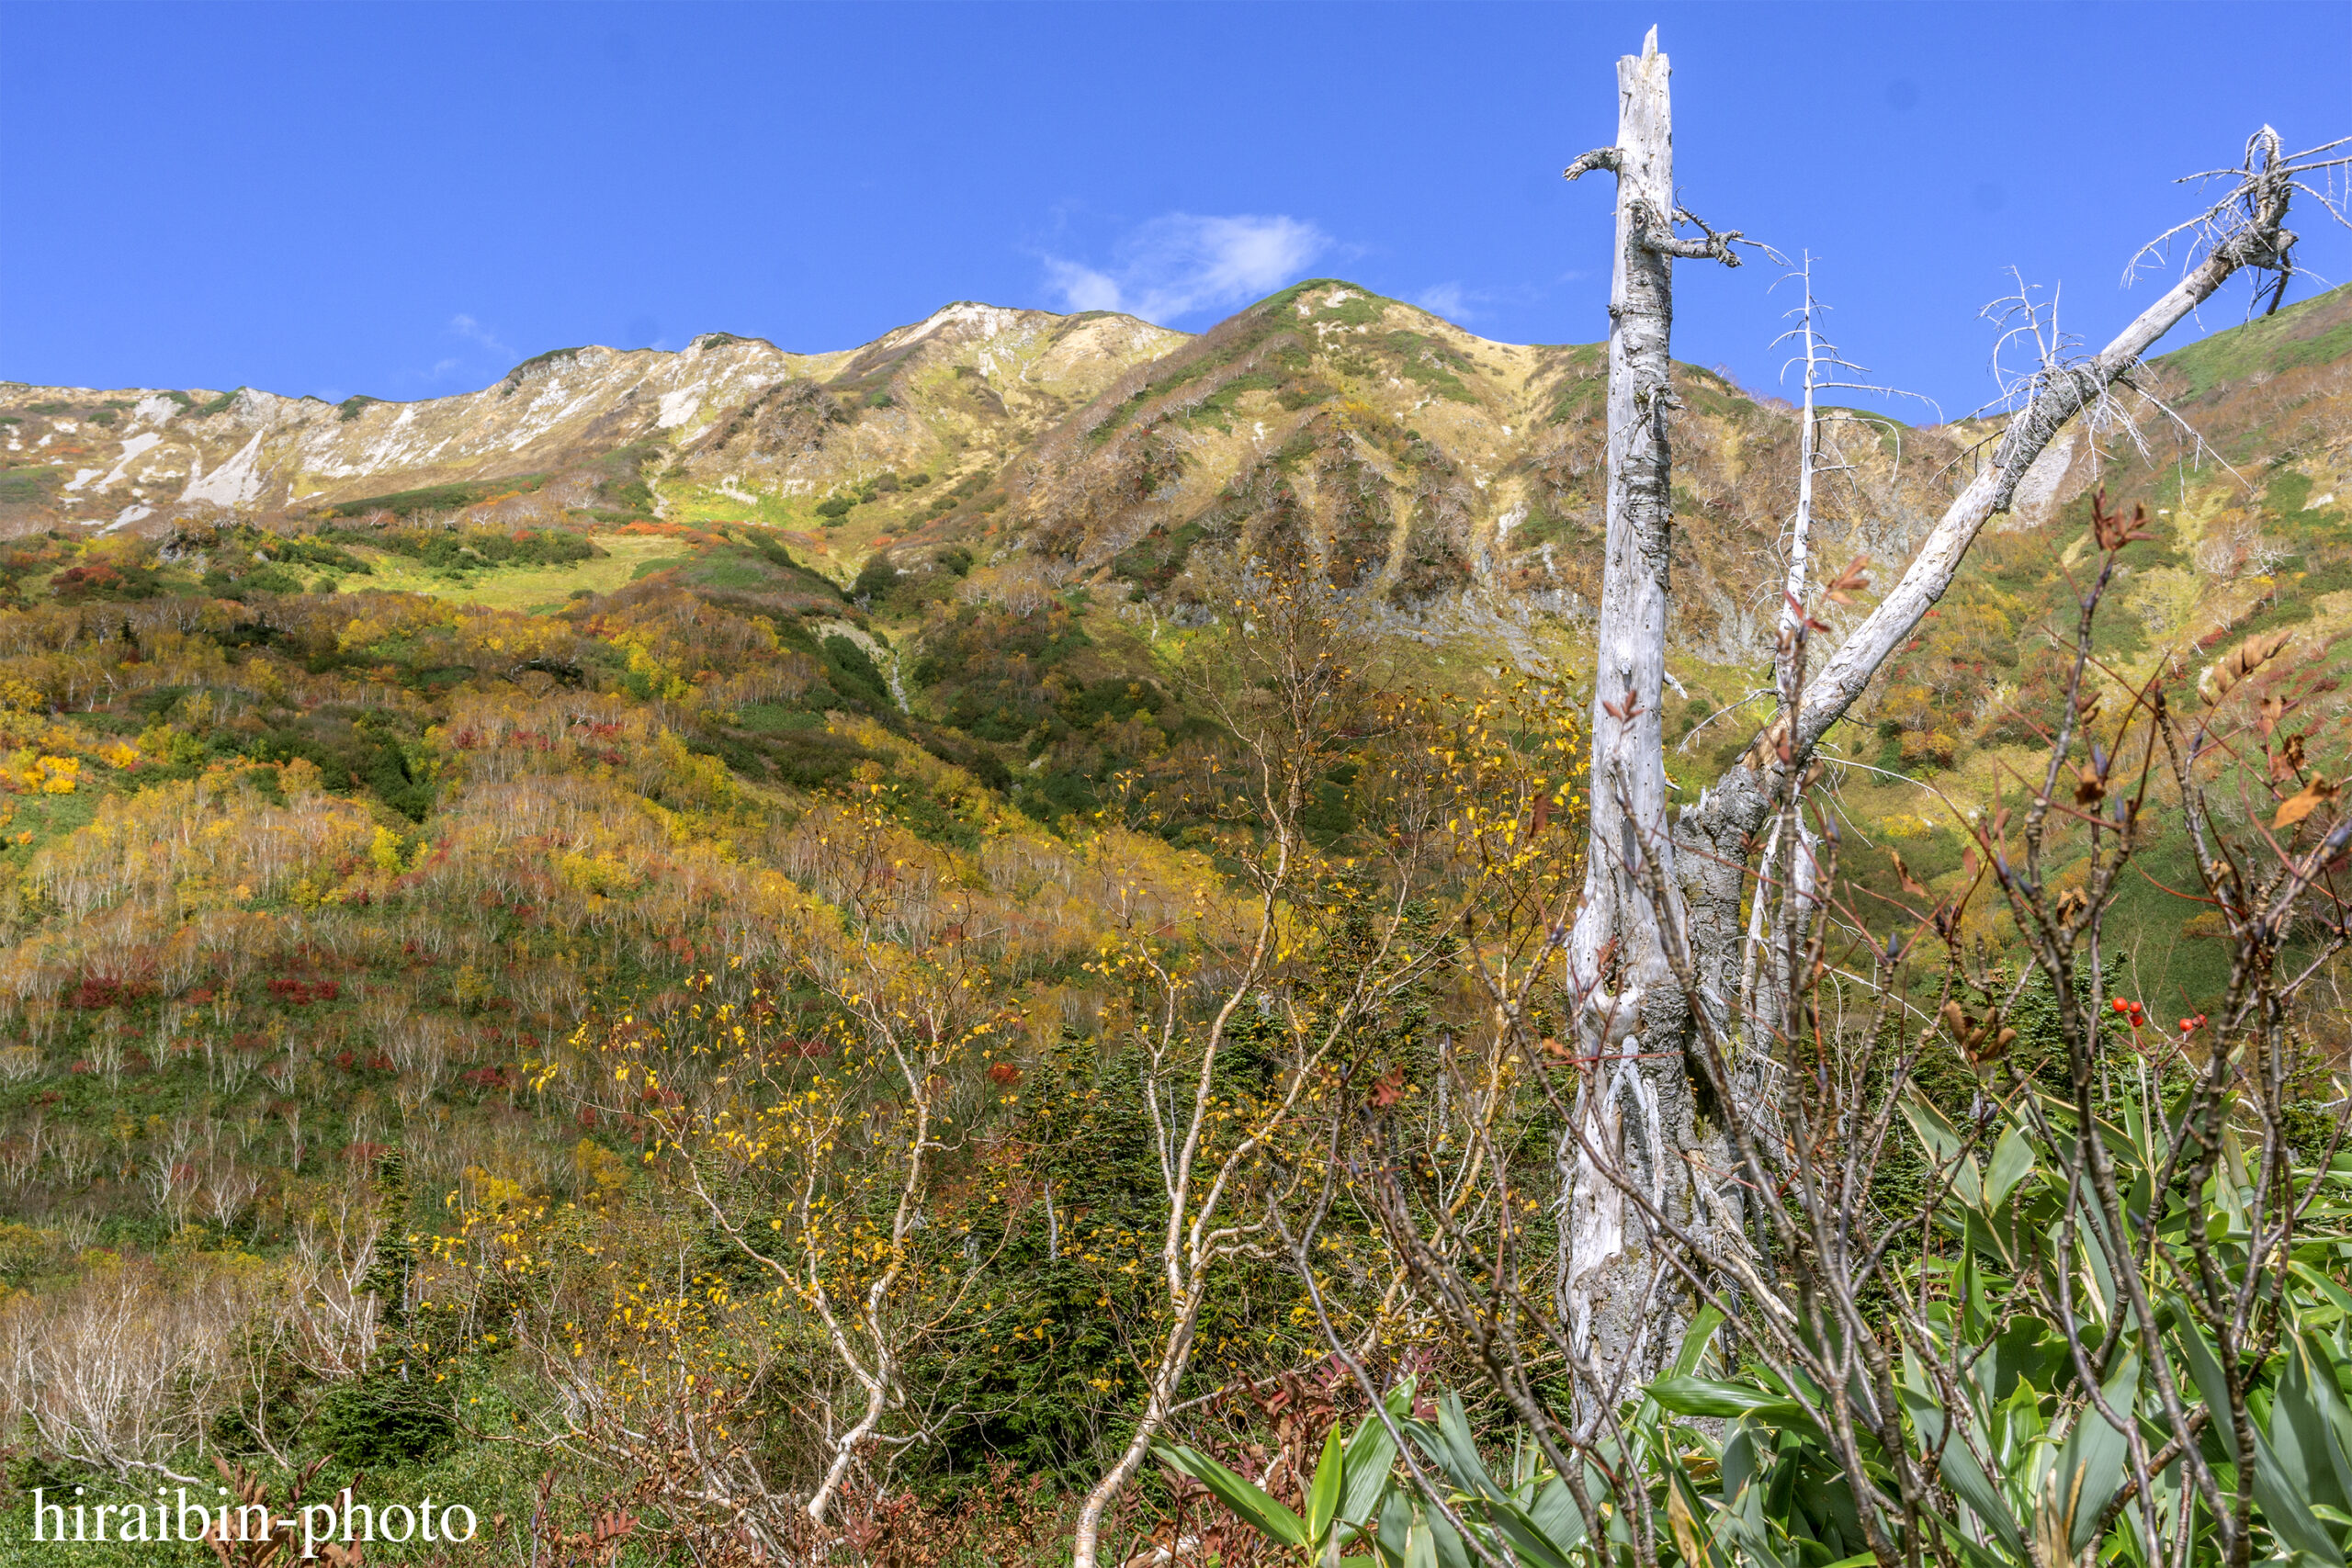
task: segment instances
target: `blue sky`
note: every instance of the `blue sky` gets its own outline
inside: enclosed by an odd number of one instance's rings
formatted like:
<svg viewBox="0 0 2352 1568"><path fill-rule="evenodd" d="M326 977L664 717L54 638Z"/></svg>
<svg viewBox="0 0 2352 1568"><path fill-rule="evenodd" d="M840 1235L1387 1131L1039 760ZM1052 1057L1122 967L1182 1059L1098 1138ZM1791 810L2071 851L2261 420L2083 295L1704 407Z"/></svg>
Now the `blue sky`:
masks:
<svg viewBox="0 0 2352 1568"><path fill-rule="evenodd" d="M1118 307L1193 330L1300 276L1340 275L1510 342L1584 342L1605 335L1609 182L1563 185L1562 165L1614 135L1613 62L1655 21L1673 62L1679 177L1686 204L1713 224L1813 254L1841 344L1880 376L1963 412L1989 396L1992 330L1976 316L2014 268L2062 294L2064 324L2099 341L2158 286L2119 287L2131 252L2196 205L2174 176L2237 160L2248 131L2268 120L2299 147L2352 132L2352 5L1382 6L0 5L0 377L49 384L231 388L408 399L479 388L529 354L578 343L676 346L719 329L810 351L854 345L958 298L1056 309ZM1681 268L1674 351L1772 390L1784 290L1758 265ZM2303 262L2332 283L2352 278L2352 236L2307 206ZM2205 311L2207 331L2244 318L2243 289Z"/></svg>

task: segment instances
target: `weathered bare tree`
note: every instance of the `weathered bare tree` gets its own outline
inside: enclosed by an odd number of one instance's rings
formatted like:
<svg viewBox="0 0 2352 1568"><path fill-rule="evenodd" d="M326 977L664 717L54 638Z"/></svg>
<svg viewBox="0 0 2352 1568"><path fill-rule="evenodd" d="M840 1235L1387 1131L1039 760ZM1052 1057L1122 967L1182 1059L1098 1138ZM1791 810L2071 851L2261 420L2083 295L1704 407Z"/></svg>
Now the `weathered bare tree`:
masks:
<svg viewBox="0 0 2352 1568"><path fill-rule="evenodd" d="M1767 860L1761 1004L1718 1014L1653 866L1639 878L1661 925L1669 981L1687 994L1707 1094L1736 1111L1723 1123L1747 1222L1706 1235L1681 1226L1607 1150L1587 1151L1658 1240L1673 1279L1711 1310L1645 1402L1562 1404L1546 1388L1566 1367L1588 1392L1623 1373L1578 1347L1536 1250L1537 1174L1511 1162L1521 1127L1566 1103L1532 991L1487 960L1476 971L1498 1021L1484 1075L1454 1074L1453 1136L1479 1157L1476 1201L1439 1193L1426 1161L1397 1157L1390 1112L1368 1104L1332 1134L1335 1169L1352 1133L1368 1200L1404 1267L1534 1443L1568 1495L1546 1528L1565 1562L1786 1562L1786 1530L1749 1505L1772 1489L1750 1465L1764 1429L1853 1504L1821 1545L1892 1568L1977 1562L2066 1568L2128 1533L2143 1562L2252 1562L2262 1532L2317 1561L2343 1555L2328 1475L2281 1464L2264 1445L2334 1397L2326 1351L2297 1319L2342 1292L2308 1265L2346 1233L2337 1166L2352 1121L2342 1088L2314 1114L2324 1076L2295 1024L2301 998L2352 943L2344 894L2330 882L2352 835L2317 749L2340 759L2343 737L2282 631L2252 636L2195 681L2167 660L2120 683L2093 653L2093 623L2146 518L2112 512L2097 497L2065 682L2046 705L2048 755L2017 781L2028 800L1966 821L1973 876L1940 899L1901 871L1899 894L1841 883L1821 788L1784 790L1775 829L1794 852ZM2231 958L2213 1011L2164 1024L2107 983L2124 938L2116 899L2175 807ZM1707 1513L1655 1410L1740 1421L1738 1472ZM2029 1344L2047 1402L2028 1416L1991 1369ZM1939 1111L1928 1065L1949 1052L1973 1069L1978 1095ZM1968 905L1996 896L2019 939L2006 952L1973 937ZM1804 635L1836 581L1809 596L1783 661L1803 694ZM1520 921L1482 927L1475 953L1501 953L1530 934ZM1348 1354L1326 1312L1329 1341L1371 1392L1371 1368ZM1606 1546L1604 1503L1631 1525L1631 1540ZM1707 1455L1709 1488L1733 1467L1731 1440ZM1317 1211L1292 1250L1309 1280ZM2256 1390L2280 1358L2291 1364L2269 1406ZM1414 1473L1429 1507L1465 1495ZM1760 1037L1773 1070L1741 1078Z"/></svg>
<svg viewBox="0 0 2352 1568"><path fill-rule="evenodd" d="M1619 144L1579 157L1567 177L1607 168L1620 179L1610 347L1608 536L1592 709L1591 816L1586 899L1564 944L1583 1066L1577 1114L1562 1147L1566 1217L1561 1244L1572 1333L1609 1393L1654 1370L1695 1309L1696 1296L1676 1285L1663 1230L1713 1239L1743 1224L1724 1126L1739 1112L1707 1089L1691 997L1722 1026L1741 1017L1747 905L1759 835L1788 803L1824 739L1945 592L1984 523L2007 508L2030 466L2073 419L2108 414L2154 343L2242 269L2285 270L2296 238L2283 224L2298 188L2338 207L2307 177L2345 164L2334 144L2290 155L2268 126L2250 139L2242 166L2228 172L2229 194L2174 233L2196 247L2182 278L2092 357L2051 353L2016 386L2004 428L1900 577L1825 662L1809 671L1792 645L1815 628L1783 622L1780 712L1741 759L1669 822L1658 707L1668 626L1672 539L1668 333L1672 259L1703 256L1736 264L1736 233L1715 233L1678 208L1672 192L1668 65L1651 33L1642 54L1621 59ZM1696 985L1671 981L1668 949L1688 952ZM1781 887L1792 890L1803 857L1789 844ZM1778 1049L1773 1040L1743 1041L1751 1059ZM1676 220L1700 228L1702 238L1678 237Z"/></svg>
<svg viewBox="0 0 2352 1568"><path fill-rule="evenodd" d="M1150 942L1131 942L1098 971L1131 991L1143 1095L1162 1184L1154 1317L1143 1373L1148 1395L1126 1446L1082 1502L1076 1526L1072 1568L1096 1568L1104 1516L1136 1474L1172 1418L1206 1399L1182 1395L1205 1305L1240 1261L1278 1257L1279 1213L1306 1185L1297 1165L1272 1157L1297 1131L1354 1032L1434 968L1434 956L1411 941L1410 906L1428 887L1403 867L1362 908L1367 929L1347 975L1319 987L1299 910L1334 908L1341 890L1306 831L1314 784L1337 762L1351 729L1374 725L1362 672L1365 632L1338 590L1293 561L1247 564L1227 589L1238 634L1190 683L1238 741L1230 786L1238 816L1251 826L1227 842L1253 895L1225 952L1186 961ZM1280 1021L1281 1046L1261 1045L1280 1066L1270 1086L1254 1094L1230 1082L1237 1032L1249 1019Z"/></svg>
<svg viewBox="0 0 2352 1568"><path fill-rule="evenodd" d="M932 1438L945 1416L907 1375L908 1364L956 1323L971 1324L965 1312L1002 1241L959 1258L925 1212L938 1201L939 1168L961 1145L948 1111L953 1069L1003 1024L970 944L944 945L916 962L886 962L880 943L868 943L855 959L806 965L845 1021L837 1072L795 1075L793 1063L739 1057L734 1075L758 1085L768 1104L752 1115L739 1102L674 1120L684 1182L718 1234L815 1321L847 1388L840 1409L825 1391L817 1394L825 1467L803 1506L808 1522L820 1529L855 1470Z"/></svg>
<svg viewBox="0 0 2352 1568"><path fill-rule="evenodd" d="M1673 862L1660 716L1673 539L1670 452L1672 267L1676 258L1712 259L1737 266L1736 232L1716 234L1678 207L1673 179L1668 62L1651 29L1641 53L1619 60L1619 141L1577 159L1566 177L1607 169L1619 182L1608 357L1606 542L1591 716L1590 843L1582 906L1567 939L1568 984L1581 1002L1578 1032L1591 1067L1562 1157L1569 1178L1566 1268L1576 1340L1608 1362L1638 1366L1650 1342L1658 1257L1620 1189L1594 1165L1596 1149L1630 1168L1653 1201L1688 1224L1712 1227L1722 1206L1702 1198L1694 1179L1698 1168L1676 1157L1706 1141L1690 1081L1676 1059L1690 1025L1679 989L1669 983L1656 922L1637 880L1645 854ZM1677 220L1700 228L1702 238L1679 237Z"/></svg>

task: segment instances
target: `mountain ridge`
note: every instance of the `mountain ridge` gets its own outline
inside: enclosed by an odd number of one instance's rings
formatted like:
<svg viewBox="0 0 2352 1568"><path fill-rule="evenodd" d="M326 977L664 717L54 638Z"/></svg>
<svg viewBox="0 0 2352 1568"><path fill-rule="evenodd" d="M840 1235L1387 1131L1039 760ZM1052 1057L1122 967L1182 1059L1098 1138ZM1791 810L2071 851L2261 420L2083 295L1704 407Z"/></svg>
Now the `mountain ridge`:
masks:
<svg viewBox="0 0 2352 1568"><path fill-rule="evenodd" d="M702 333L678 352L581 344L531 355L481 389L413 401L292 398L262 390L0 387L0 529L151 533L243 518L297 532L322 518L446 514L452 520L596 530L629 522L782 528L817 568L844 585L869 565L922 574L945 551L972 557L958 592L1027 603L1072 586L1124 584L1131 596L1181 609L1194 595L1193 558L1294 541L1320 571L1403 614L1468 603L1575 630L1597 593L1604 356L1600 344L1505 344L1340 278L1308 278L1194 335L1102 310L1064 314L958 299L854 347L801 355L740 333ZM1781 522L1792 502L1795 421L1785 401L1751 395L1717 372L1678 365L1678 641L1718 664L1754 657L1768 631ZM2151 361L2151 384L2187 404L2234 464L2293 388L2335 378L2352 347L2352 288L2339 288ZM1868 414L1836 429L1848 470L1819 522L1818 550L1899 561L1949 498L1986 420L1913 429ZM2003 529L2035 528L2102 480L2125 491L2139 483L2097 437L2077 430L2045 455ZM2334 484L2307 454L2320 494Z"/></svg>

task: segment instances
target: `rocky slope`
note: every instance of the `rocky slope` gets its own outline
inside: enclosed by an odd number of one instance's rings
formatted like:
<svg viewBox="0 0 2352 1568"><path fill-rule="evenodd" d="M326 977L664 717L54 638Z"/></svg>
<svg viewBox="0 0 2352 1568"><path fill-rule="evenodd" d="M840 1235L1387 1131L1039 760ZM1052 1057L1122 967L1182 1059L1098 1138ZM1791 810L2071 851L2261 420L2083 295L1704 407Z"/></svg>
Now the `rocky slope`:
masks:
<svg viewBox="0 0 2352 1568"><path fill-rule="evenodd" d="M1002 452L1022 444L1134 365L1181 341L1181 335L1119 315L1058 316L962 302L856 350L814 355L789 354L763 340L707 333L681 353L583 346L537 355L480 392L402 404L356 397L338 405L254 390L0 388L8 472L0 494L16 521L70 522L109 528L216 513L300 515L389 496L462 502L571 474L597 482L569 499L649 504L630 485L647 467L687 499L741 496L741 506L808 500L892 472Z"/></svg>
<svg viewBox="0 0 2352 1568"><path fill-rule="evenodd" d="M1574 674L1586 661L1601 537L1602 376L1596 347L1497 344L1350 285L1322 279L1285 290L1194 338L1124 319L954 307L856 351L808 357L714 336L676 355L585 349L538 357L480 393L413 404L320 404L260 393L0 388L0 701L26 716L80 714L10 750L15 810L86 776L137 791L130 764L197 752L157 716L183 714L220 756L311 759L334 792L367 793L411 819L432 807L430 732L455 695L588 687L674 708L697 785L802 793L893 776L860 726L893 736L1037 821L1118 819L1184 840L1200 803L1204 716L1187 709L1172 671L1221 555L1289 555L1353 592L1400 683L1485 694L1511 665ZM2152 400L2058 443L1864 700L1831 736L1838 808L1859 830L1839 863L1860 886L1957 891L1972 874L1950 810L1991 807L2037 771L2037 726L2064 700L2090 488L2147 506L2152 536L2124 551L2095 651L2114 694L2160 671L2185 681L2248 635L2290 632L2292 699L2325 720L2352 704L2352 290L2339 290L2157 360L2140 378ZM1796 450L1792 411L1687 365L1676 373L1678 570L1669 767L1686 801L1734 760L1770 713L1764 672ZM1823 568L1865 555L1879 580L1898 568L1996 428L1978 421L1924 430L1859 416L1828 427L1839 472L1821 495ZM2211 995L2222 949L2170 905L2136 910L2171 946L2136 958L2161 994ZM2146 900L2196 880L2177 837L2150 849ZM80 819L47 808L0 856L34 855ZM395 735L378 708L396 685L420 704ZM1347 820L1337 780L1319 821Z"/></svg>
<svg viewBox="0 0 2352 1568"><path fill-rule="evenodd" d="M1500 344L1348 284L1320 279L1285 289L1195 338L1107 312L1066 316L959 302L857 349L808 355L717 333L675 354L588 347L543 353L477 393L410 403L286 398L254 390L0 387L0 530L166 530L234 514L299 530L324 516L466 515L466 520L607 526L632 519L763 524L797 532L816 564L841 581L928 574L952 556L961 595L1023 604L1082 583L1182 610L1204 553L1295 547L1403 626L1477 615L1572 632L1596 592L1600 514L1602 367L1598 347ZM1678 421L1679 637L1690 660L1736 666L1759 655L1779 575L1780 528L1792 501L1795 424L1787 404L1749 395L1715 373L1681 367ZM2324 497L2345 488L2344 371L2352 344L2352 290L2342 289L2160 360L2153 380L2233 465L2288 463ZM1826 500L1820 558L1900 561L1962 475L1984 424L1914 430L1871 416L1831 427L1845 469ZM2047 457L2006 526L2030 531L2098 481L2147 495L2187 457L2151 412L2144 456L2120 432L2075 432ZM2247 532L2246 510L2219 491L2198 531ZM2237 482L2211 463L2175 477L2175 493Z"/></svg>

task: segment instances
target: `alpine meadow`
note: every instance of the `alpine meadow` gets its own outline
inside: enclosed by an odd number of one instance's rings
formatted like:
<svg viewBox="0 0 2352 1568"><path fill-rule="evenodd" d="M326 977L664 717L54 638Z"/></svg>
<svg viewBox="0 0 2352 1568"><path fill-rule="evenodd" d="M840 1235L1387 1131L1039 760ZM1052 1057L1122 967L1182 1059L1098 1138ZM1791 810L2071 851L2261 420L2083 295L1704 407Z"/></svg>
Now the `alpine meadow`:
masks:
<svg viewBox="0 0 2352 1568"><path fill-rule="evenodd" d="M0 1564L529 1568L2084 1568L2343 1563L2352 1533L2352 284L2285 304L2301 231L2344 222L2352 145L2255 125L2176 191L2177 229L2113 239L2138 314L2097 321L2025 283L1991 308L1998 399L1971 416L1897 418L1832 339L1811 259L1683 206L1657 31L1616 64L1617 140L1575 159L1552 197L1614 242L1605 342L1513 345L1334 276L1291 283L1195 335L1119 312L955 303L855 349L806 355L717 331L669 350L558 347L472 393L415 400L0 384ZM1772 396L1672 356L1674 290L1768 269L1792 375ZM2241 323L2181 344L2199 307Z"/></svg>

